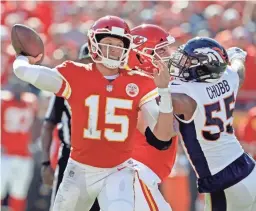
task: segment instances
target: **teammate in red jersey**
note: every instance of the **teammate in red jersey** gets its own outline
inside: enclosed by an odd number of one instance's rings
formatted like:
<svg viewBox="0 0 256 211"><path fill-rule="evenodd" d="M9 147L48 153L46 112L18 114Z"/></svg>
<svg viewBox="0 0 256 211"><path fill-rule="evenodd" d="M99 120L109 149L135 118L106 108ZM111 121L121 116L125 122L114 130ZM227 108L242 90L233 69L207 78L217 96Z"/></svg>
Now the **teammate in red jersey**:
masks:
<svg viewBox="0 0 256 211"><path fill-rule="evenodd" d="M129 65L133 68L135 68L148 74L153 74L153 70L158 67L153 63L158 60L167 61L170 56L170 48L174 42L176 40L168 34L165 30L160 27L156 25L148 24L143 24L138 26L131 30L131 34L136 37L134 39L144 40L142 44L138 44L138 47L134 50L140 53L133 54L136 56L130 58ZM142 136L141 132L137 131L136 136L139 141L135 148L133 158L137 159L152 169L159 176L160 180L165 179L170 173L175 160L177 144L177 137L172 138L174 142L168 150L161 151L154 148L149 144L145 141L145 137ZM146 153L139 153L140 150Z"/></svg>
<svg viewBox="0 0 256 211"><path fill-rule="evenodd" d="M158 184L167 178L171 171L175 161L178 141L178 137L176 136L172 138L172 142L169 148L163 148L154 142L149 144L146 140L144 133L144 123L140 117L137 125L138 129L135 134L136 143L133 152L134 163L136 164L139 170L138 172L139 176L142 180L147 182L147 186L152 186L149 190L142 185L141 186L141 190L137 189L137 192L143 194L147 195L148 191L152 197L149 197L150 205L152 210L166 210L167 203L166 203L158 190ZM138 26L131 30L131 34L135 37L135 44L138 46L131 55L128 65L132 68L143 72L150 75L153 75L153 70L158 67L153 63L158 60L167 61L170 56L170 48L175 40L166 31L157 25L147 24ZM148 208L138 202L138 206L140 206L141 210L147 210ZM153 186L155 189L152 191Z"/></svg>
<svg viewBox="0 0 256 211"><path fill-rule="evenodd" d="M134 208L134 196L133 183L135 174L129 161L132 155L132 150L134 145L133 134L136 127L139 109L147 126L147 139L162 140L162 143L168 145L171 141L173 122L171 99L168 90L168 69L162 62L158 62L159 72L155 72L153 80L145 75L127 71L122 69L126 64L131 47L132 39L128 25L120 18L112 16L107 16L97 20L88 32L90 54L94 63L87 65L67 61L53 69L40 66L32 65L43 56L39 54L36 58L19 56L14 63L14 72L21 79L31 83L41 89L52 92L67 99L71 107L72 117L71 157L64 175L63 181L57 194L53 210L89 210L97 196L102 210L130 210ZM162 96L159 108L154 100L158 93ZM145 198L144 203L148 203Z"/></svg>
<svg viewBox="0 0 256 211"><path fill-rule="evenodd" d="M156 25L150 24L142 24L132 29L131 32L134 38L134 48L129 59L128 66L132 69L137 69L147 74L152 75L157 68L157 61L162 61L167 63L169 61L172 47L174 42L175 42L175 38L170 35L170 34L160 27Z"/></svg>
<svg viewBox="0 0 256 211"><path fill-rule="evenodd" d="M11 91L1 91L1 201L5 198L6 194L9 193L9 207L15 211L21 211L25 210L26 202L26 197L33 174L33 162L29 150L29 146L32 138L31 129L37 113L37 99L35 95L31 93L24 92L23 86L19 84L12 85Z"/></svg>

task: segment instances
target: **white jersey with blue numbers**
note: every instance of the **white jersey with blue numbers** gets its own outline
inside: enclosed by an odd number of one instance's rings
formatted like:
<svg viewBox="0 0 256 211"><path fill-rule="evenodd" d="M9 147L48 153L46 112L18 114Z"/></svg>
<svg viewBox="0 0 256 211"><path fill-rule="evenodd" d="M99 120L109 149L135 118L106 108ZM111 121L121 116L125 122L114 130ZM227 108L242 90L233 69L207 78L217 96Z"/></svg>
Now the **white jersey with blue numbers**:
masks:
<svg viewBox="0 0 256 211"><path fill-rule="evenodd" d="M182 115L176 116L180 124L180 132L183 138L183 145L189 159L198 177L201 178L216 174L230 164L244 153L244 152L234 133L232 125L233 121L233 111L235 106L235 102L239 86L239 78L237 73L231 70L229 66L221 78L217 81L212 83L186 82L175 80L170 82L170 93L181 93L187 95L196 101L197 107L193 117L188 121L183 120Z"/></svg>

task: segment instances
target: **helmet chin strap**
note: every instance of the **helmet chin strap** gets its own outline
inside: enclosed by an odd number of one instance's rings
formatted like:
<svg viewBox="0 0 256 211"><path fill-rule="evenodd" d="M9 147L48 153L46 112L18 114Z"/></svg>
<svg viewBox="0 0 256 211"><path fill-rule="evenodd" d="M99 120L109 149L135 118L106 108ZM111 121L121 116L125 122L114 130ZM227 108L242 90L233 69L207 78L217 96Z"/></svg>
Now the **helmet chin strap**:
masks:
<svg viewBox="0 0 256 211"><path fill-rule="evenodd" d="M106 67L110 69L115 69L119 67L121 62L116 60L108 59L103 57L102 60L102 64Z"/></svg>

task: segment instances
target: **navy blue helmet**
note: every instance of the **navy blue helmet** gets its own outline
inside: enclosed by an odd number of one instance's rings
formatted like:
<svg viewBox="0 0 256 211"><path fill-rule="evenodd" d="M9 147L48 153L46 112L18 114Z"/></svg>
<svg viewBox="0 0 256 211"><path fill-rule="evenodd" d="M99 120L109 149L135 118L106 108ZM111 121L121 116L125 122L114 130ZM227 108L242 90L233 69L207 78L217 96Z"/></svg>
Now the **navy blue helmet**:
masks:
<svg viewBox="0 0 256 211"><path fill-rule="evenodd" d="M209 79L217 79L221 77L227 66L229 62L228 56L226 51L223 46L222 46L216 41L210 38L201 37L197 37L190 40L185 44L179 47L177 51L172 54L168 67L172 76L180 78L185 81L208 82L212 81Z"/></svg>

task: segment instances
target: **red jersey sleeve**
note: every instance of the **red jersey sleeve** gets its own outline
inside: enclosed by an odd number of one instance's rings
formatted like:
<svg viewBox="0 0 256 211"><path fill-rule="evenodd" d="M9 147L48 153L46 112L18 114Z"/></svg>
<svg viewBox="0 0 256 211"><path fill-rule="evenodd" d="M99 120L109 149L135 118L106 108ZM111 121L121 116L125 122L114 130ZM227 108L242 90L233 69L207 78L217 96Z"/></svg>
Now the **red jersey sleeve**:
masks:
<svg viewBox="0 0 256 211"><path fill-rule="evenodd" d="M75 80L74 79L75 73L74 75L74 70L76 67L75 63L71 61L66 61L61 64L55 67L60 74L63 79L63 81L62 86L58 93L55 94L58 96L63 97L67 99L70 98L72 91L72 85L73 85Z"/></svg>
<svg viewBox="0 0 256 211"><path fill-rule="evenodd" d="M55 68L59 73L63 79L62 87L61 88L58 93L55 94L58 96L66 98L64 99L68 99L71 97L73 89L80 89L79 84L81 84L84 79L84 74L86 69L86 71L91 71L92 69L92 64L86 64L78 63L71 61L65 61L65 62L55 67Z"/></svg>

